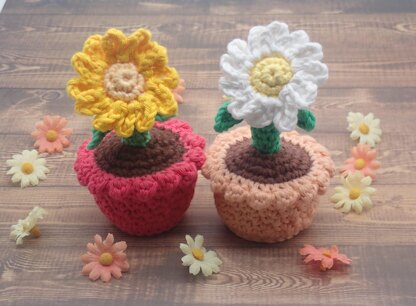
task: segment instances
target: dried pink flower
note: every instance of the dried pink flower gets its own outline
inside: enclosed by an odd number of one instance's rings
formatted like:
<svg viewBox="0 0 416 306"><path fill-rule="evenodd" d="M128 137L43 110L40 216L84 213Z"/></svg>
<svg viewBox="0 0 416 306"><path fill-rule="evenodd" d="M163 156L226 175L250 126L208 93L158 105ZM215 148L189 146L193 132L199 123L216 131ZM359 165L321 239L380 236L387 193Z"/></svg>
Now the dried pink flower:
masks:
<svg viewBox="0 0 416 306"><path fill-rule="evenodd" d="M114 243L114 237L112 234L108 234L105 240L103 241L101 236L97 234L94 238L96 243L87 243L87 252L80 257L84 264L82 271L83 275L88 275L91 280L96 280L100 277L102 281L106 282L110 281L112 276L118 279L122 276L122 272L125 272L129 270L129 264L125 252L127 245L125 241L122 241Z"/></svg>
<svg viewBox="0 0 416 306"><path fill-rule="evenodd" d="M335 261L338 261L348 265L351 263L351 259L349 259L346 255L339 253L338 247L336 245L332 245L329 249L327 248L315 248L314 246L306 244L303 248L299 250L300 254L307 257L304 260L305 263L308 263L312 261L320 261L320 270L325 271L331 269L333 266Z"/></svg>
<svg viewBox="0 0 416 306"><path fill-rule="evenodd" d="M67 119L60 116L51 116L45 115L43 120L36 123L36 130L32 132L32 137L36 140L34 145L40 153L46 152L51 153L58 152L62 152L64 148L68 147L70 145L70 141L66 138L72 134L72 129L68 128L64 128L67 123Z"/></svg>

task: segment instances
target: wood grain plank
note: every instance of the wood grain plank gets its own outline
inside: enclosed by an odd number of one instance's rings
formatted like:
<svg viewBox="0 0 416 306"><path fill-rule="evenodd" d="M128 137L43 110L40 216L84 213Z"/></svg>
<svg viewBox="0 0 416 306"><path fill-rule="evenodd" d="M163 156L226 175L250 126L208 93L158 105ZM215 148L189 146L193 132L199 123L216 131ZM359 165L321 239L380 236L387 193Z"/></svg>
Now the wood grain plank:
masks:
<svg viewBox="0 0 416 306"><path fill-rule="evenodd" d="M416 304L416 270L414 262L416 219L416 140L414 136L416 109L416 79L415 34L416 1L410 0L366 0L220 1L162 0L156 1L112 0L9 0L0 18L0 248L0 305L167 305L412 305ZM285 20L293 30L302 28L323 45L331 79L320 91L318 100L314 107L319 125L311 135L329 148L337 165L347 158L354 143L349 139L345 119L348 111L374 112L382 121L383 137L378 149L383 166L374 185L378 190L374 197L374 207L361 215L351 214L345 215L334 209L329 199L338 180L334 178L327 194L323 196L312 226L293 239L282 243L267 245L244 241L227 230L217 214L208 181L200 175L192 205L179 225L169 232L150 238L131 237L119 231L100 212L86 188L79 186L72 168L77 146L89 135L90 119L73 113L73 102L65 95L66 80L75 75L68 60L81 46L87 36L114 26L130 32L141 25L150 28L158 41L169 48L170 61L187 81L186 104L180 106L179 118L189 122L211 144L217 134L212 130L213 118L222 99L218 88L219 58L232 38L245 38L250 26L267 23L275 19ZM32 147L31 131L34 125L45 113L67 116L75 132L71 138L73 144L64 154L47 157L52 173L38 187L22 189L11 185L4 161L13 154ZM121 280L106 284L91 282L80 274L81 264L79 257L85 250L85 245L97 233L103 235L112 231L118 240L127 240L129 247L127 251L132 268ZM189 234L204 234L207 247L215 250L224 261L221 273L210 278L192 277L180 263L181 253L177 245ZM353 265L322 273L303 263L297 251L305 243L320 245L338 244L341 250L353 258ZM18 248L8 238L10 225L26 215L35 204L45 207L49 213L41 225L43 236L39 239L28 239L23 247Z"/></svg>
<svg viewBox="0 0 416 306"><path fill-rule="evenodd" d="M174 243L173 239L182 239L186 233L203 233L207 241L218 247L227 247L262 246L261 244L246 242L236 237L224 227L216 212L212 193L203 182L202 177L198 183L195 196L190 208L182 222L172 231L154 238L134 238L122 233L109 223L96 206L92 197L85 188L78 186L69 186L49 188L30 188L19 190L15 187L2 187L1 192L7 200L8 205L2 209L2 213L0 217L0 232L4 233L3 238L7 242L7 233L11 224L24 215L35 205L39 205L48 210L48 216L43 223L43 238L53 241L58 246L72 245L81 239L77 236L73 236L74 228L78 228L87 237L95 234L114 231L122 239L128 239L133 245L138 244L145 248L158 247ZM351 214L345 215L334 209L329 199L333 191L332 186L327 194L321 198L320 205L313 224L308 230L300 234L296 239L285 242L284 245L294 246L318 239L321 244L330 244L335 240L340 244L360 246L364 244L376 246L381 244L386 246L403 245L414 245L416 241L413 233L416 227L416 210L413 204L416 199L416 191L409 191L409 185L381 185L376 183L377 193L374 197L374 207L361 215ZM337 224L337 231L333 230L333 224ZM383 231L387 231L389 235L382 235ZM78 195L74 202L74 194ZM340 232L344 234L339 238ZM65 237L64 241L59 237Z"/></svg>
<svg viewBox="0 0 416 306"><path fill-rule="evenodd" d="M11 62L3 64L3 68L0 72L0 87L12 87L63 88L70 77L74 75L68 60L73 53L81 48L83 42L88 35L98 32L104 32L107 27L114 26L119 27L129 32L140 26L150 27L156 38L170 49L187 48L187 52L179 52L178 57L171 57L171 61L179 70L184 78L193 82L194 86L201 88L217 88L219 75L218 62L219 55L224 52L227 43L232 39L238 37L246 37L249 29L252 25L266 23L262 15L253 15L248 23L246 18L238 16L230 18L219 16L209 16L202 21L198 16L183 17L181 23L177 23L175 17L169 16L163 19L163 23L156 23L152 16L142 17L139 25L135 16L96 16L93 24L89 16L5 16L0 19L0 40L8 43L5 57L10 57L10 53L21 49L34 50L40 55L44 51L44 59L31 55L21 63ZM372 15L368 16L354 15L340 15L334 23L332 17L324 15L317 21L315 17L307 15L299 16L288 16L285 20L294 28L305 28L314 40L320 41L326 51L327 61L331 74L330 81L324 86L333 87L404 87L415 86L416 74L412 49L412 38L416 34L412 22L414 14L399 14L395 15ZM188 57L195 47L204 49L194 59ZM57 53L66 54L61 60L54 59ZM216 48L215 55L205 50ZM51 56L52 63L45 64ZM220 36L216 28L221 28Z"/></svg>
<svg viewBox="0 0 416 306"><path fill-rule="evenodd" d="M349 155L349 151L354 144L349 138L349 134L346 129L346 116L349 110L365 112L376 111L377 116L381 119L384 132L382 143L379 147L379 159L383 164L378 181L381 184L400 184L403 180L407 183L416 183L415 166L416 143L413 135L415 103L414 98L416 90L411 88L402 90L384 89L325 89L321 91L319 100L314 108L317 118L317 128L311 135L327 146L332 153L335 162L339 167ZM90 118L73 114L73 103L65 95L64 90L30 90L0 89L0 100L8 103L0 103L0 157L5 160L22 150L30 148L34 143L29 133L34 129L34 125L45 114L68 114L69 126L75 129L75 133L71 138L73 145L65 151L64 155L54 155L48 158L48 164L52 171L47 181L42 182L41 186L72 186L77 185L76 176L72 169L72 164L75 158L76 149L90 134ZM180 106L179 118L188 122L195 127L195 131L205 137L208 145L212 142L217 134L212 130L213 118L220 103L220 93L216 90L199 90L189 89L186 96L189 102ZM0 178L0 186L11 186L10 177L3 174ZM7 168L6 163L0 163L0 170L6 172Z"/></svg>
<svg viewBox="0 0 416 306"><path fill-rule="evenodd" d="M379 159L383 166L379 171L379 175L377 179L377 184L407 184L416 183L416 149L408 150L407 148L416 146L415 139L405 135L401 135L386 133L383 136L383 143L379 148ZM51 172L48 176L48 179L40 183L40 187L67 186L77 186L76 174L73 169L73 163L76 157L76 148L88 137L88 134L76 134L71 137L73 145L66 150L64 154L58 154L47 156L47 164ZM316 132L312 135L324 145L328 147L337 166L341 166L345 159L350 156L350 150L354 143L350 141L347 133L333 133L329 134ZM33 141L30 135L14 135L0 134L0 159L4 161L11 158L13 154L18 154L23 150L32 148ZM4 173L8 171L8 166L3 162L0 167L0 187L13 186L9 176ZM214 132L199 133L206 138L209 144L212 142L216 135ZM396 145L389 147L387 143L393 143Z"/></svg>
<svg viewBox="0 0 416 306"><path fill-rule="evenodd" d="M136 272L126 273L120 281L113 280L103 291L102 284L85 281L79 272L81 265L77 258L85 249L80 245L63 248L61 252L38 248L35 242L30 244L33 250L29 252L19 249L8 249L10 259L2 269L9 279L1 293L1 301L13 300L17 306L30 301L32 305L40 305L55 298L59 294L60 304L69 305L73 300L75 291L81 305L130 305L134 302L143 305L207 305L204 300L216 305L231 305L237 300L243 301L239 305L276 305L275 291L279 291L279 305L297 304L299 295L304 296L303 303L310 305L333 305L340 301L349 305L390 305L412 301L413 288L415 280L410 275L416 271L412 263L412 247L401 247L400 250L405 254L392 270L380 269L380 265L388 265L391 259L399 254L397 248L379 246L368 248L339 245L346 252L354 254L355 265L350 268L343 268L324 274L303 265L297 252L299 247L237 248L215 248L225 262L233 262L232 266L224 266L222 273L208 279L200 277L193 279L184 267L180 267L180 254L177 247L165 247L147 249L133 248L128 250L132 266L136 266ZM389 295L380 288L389 286L393 290L398 289L395 283L405 281L406 285L400 289L403 294L399 296ZM49 270L53 272L50 280L38 279ZM44 262L60 262L59 266L51 267ZM253 262L252 251L262 260ZM368 278L364 281L359 275L368 272ZM20 289L11 284L18 281ZM39 290L45 285L49 290ZM165 273L160 275L161 265ZM152 296L158 297L150 303ZM377 263L372 259L378 257Z"/></svg>
<svg viewBox="0 0 416 306"><path fill-rule="evenodd" d="M387 13L391 14L416 12L416 5L414 1L410 0L393 1L387 0L314 0L313 5L309 5L303 0L293 0L289 1L277 0L271 2L267 0L256 0L255 2L247 0L231 1L182 0L172 1L139 1L131 0L123 1L122 5L110 0L95 1L91 0L62 0L58 1L50 0L14 0L8 1L4 14L46 14L66 14L113 15L157 15L201 15L237 15L262 14L267 15L288 14L368 14Z"/></svg>
<svg viewBox="0 0 416 306"><path fill-rule="evenodd" d="M416 108L416 88L353 88L349 89L339 88L322 88L319 93L316 103L312 107L318 119L316 129L310 134L319 133L347 133L346 128L347 124L346 117L349 111L358 111L363 113L374 112L382 121L381 125L385 133L398 133L402 135L411 135L414 124L414 112ZM73 109L74 103L66 94L64 89L0 89L0 134L17 134L26 135L32 131L34 124L46 114L58 114L65 115L70 121L69 125L75 129L75 133L89 133L91 117L84 116L76 114ZM184 96L187 103L179 105L178 117L190 123L198 133L215 134L213 130L214 117L218 108L222 102L221 92L217 89L196 89L189 83Z"/></svg>

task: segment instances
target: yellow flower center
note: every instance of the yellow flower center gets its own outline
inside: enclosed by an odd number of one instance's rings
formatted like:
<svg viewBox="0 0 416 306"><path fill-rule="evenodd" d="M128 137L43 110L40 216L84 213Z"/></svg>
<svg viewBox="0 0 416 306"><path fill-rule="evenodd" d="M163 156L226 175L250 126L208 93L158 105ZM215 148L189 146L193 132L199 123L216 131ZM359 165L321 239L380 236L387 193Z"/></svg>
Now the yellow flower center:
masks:
<svg viewBox="0 0 416 306"><path fill-rule="evenodd" d="M365 135L369 133L369 126L365 123L361 123L359 126L359 130L362 134L366 134Z"/></svg>
<svg viewBox="0 0 416 306"><path fill-rule="evenodd" d="M41 232L39 227L38 226L34 226L30 231L31 235L32 235L37 238L41 236Z"/></svg>
<svg viewBox="0 0 416 306"><path fill-rule="evenodd" d="M358 198L358 196L359 198L361 194L361 190L358 188L352 188L350 191L349 195L350 199L354 200Z"/></svg>
<svg viewBox="0 0 416 306"><path fill-rule="evenodd" d="M132 63L114 63L106 72L104 78L104 83L107 94L111 96L116 99L120 99L124 101L131 101L142 93L143 93L145 84L144 77L137 70L136 66Z"/></svg>
<svg viewBox="0 0 416 306"><path fill-rule="evenodd" d="M204 254L202 250L198 248L194 248L193 250L192 248L192 253L193 257L197 259L198 260L202 261L204 258Z"/></svg>
<svg viewBox="0 0 416 306"><path fill-rule="evenodd" d="M47 141L52 142L53 142L57 139L58 135L58 133L54 130L48 130L46 134L46 137Z"/></svg>
<svg viewBox="0 0 416 306"><path fill-rule="evenodd" d="M284 85L288 84L293 74L290 62L279 54L272 55L274 56L264 58L257 62L252 69L250 75L250 82L252 87L258 92L267 96L278 96Z"/></svg>
<svg viewBox="0 0 416 306"><path fill-rule="evenodd" d="M361 158L360 158L356 160L354 164L354 167L358 170L360 170L364 168L365 166L365 161Z"/></svg>
<svg viewBox="0 0 416 306"><path fill-rule="evenodd" d="M323 255L327 257L331 258L331 254L329 250L327 249L326 249L322 252L322 256Z"/></svg>
<svg viewBox="0 0 416 306"><path fill-rule="evenodd" d="M21 171L25 174L31 174L34 170L33 164L29 162L24 162L26 163L23 163L21 167Z"/></svg>
<svg viewBox="0 0 416 306"><path fill-rule="evenodd" d="M112 264L113 260L113 257L111 253L105 252L100 255L99 260L100 264L104 266L108 266Z"/></svg>

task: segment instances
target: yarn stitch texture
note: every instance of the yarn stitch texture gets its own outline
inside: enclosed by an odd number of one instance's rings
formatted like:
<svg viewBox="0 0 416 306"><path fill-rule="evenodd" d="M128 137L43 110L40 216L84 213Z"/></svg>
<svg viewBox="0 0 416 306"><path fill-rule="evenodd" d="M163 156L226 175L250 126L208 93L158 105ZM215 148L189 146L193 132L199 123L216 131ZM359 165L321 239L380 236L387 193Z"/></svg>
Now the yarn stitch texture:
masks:
<svg viewBox="0 0 416 306"><path fill-rule="evenodd" d="M220 87L230 102L227 107L228 111L235 120L245 120L252 128L262 128L273 124L278 131L290 131L294 129L297 123L297 114L299 110L306 109L314 102L317 96L318 88L328 77L328 67L321 62L323 55L322 48L319 43L311 42L307 33L301 30L289 32L287 24L275 21L266 26L255 26L249 32L247 41L240 39L234 39L227 45L227 53L221 56L220 64L223 74L220 80Z"/></svg>
<svg viewBox="0 0 416 306"><path fill-rule="evenodd" d="M175 69L167 66L168 62L166 48L151 40L151 33L145 29L139 29L128 36L116 29L110 29L102 36L97 34L89 37L84 44L83 50L72 57L72 66L80 75L69 80L67 87L68 95L75 100L75 111L85 115L94 116L93 127L97 130L103 132L114 130L119 137L128 138L136 131L142 133L150 130L153 126L157 115L170 116L177 114L177 105L173 92L179 84L179 77Z"/></svg>
<svg viewBox="0 0 416 306"><path fill-rule="evenodd" d="M123 231L132 235L145 236L157 234L168 230L175 226L182 218L192 199L197 178L197 172L202 166L205 160L204 150L205 144L205 139L199 135L193 134L190 126L186 123L177 119L171 119L164 122L157 122L154 127L168 130L178 135L178 140L184 149L181 160L170 165L165 169L146 175L131 177L121 177L103 170L97 163L95 157L95 150L87 150L88 139L79 148L74 167L80 184L86 186L94 196L97 204L110 221Z"/></svg>
<svg viewBox="0 0 416 306"><path fill-rule="evenodd" d="M302 148L309 156L311 163L309 171L304 176L280 183L268 184L248 179L233 172L227 167L226 160L227 154L233 145L250 137L250 128L246 126L217 136L207 153L207 160L202 169L202 174L211 181L211 188L214 194L215 202L217 210L226 225L237 235L248 240L271 243L291 238L310 225L315 211L318 205L318 196L325 192L334 173L334 164L327 149L310 136L303 136L294 131L281 133L283 141Z"/></svg>

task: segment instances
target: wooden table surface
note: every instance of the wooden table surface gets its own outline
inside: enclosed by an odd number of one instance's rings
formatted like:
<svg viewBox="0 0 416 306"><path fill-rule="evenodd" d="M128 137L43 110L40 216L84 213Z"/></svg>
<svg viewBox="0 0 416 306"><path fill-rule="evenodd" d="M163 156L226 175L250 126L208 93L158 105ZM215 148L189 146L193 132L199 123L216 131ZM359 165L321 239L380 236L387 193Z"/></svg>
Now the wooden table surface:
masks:
<svg viewBox="0 0 416 306"><path fill-rule="evenodd" d="M416 0L371 0L333 1L329 0L259 1L126 1L42 0L8 0L0 18L0 305L300 305L416 305L416 140ZM361 215L344 215L333 208L329 200L338 179L333 179L329 192L321 198L320 206L312 226L290 241L271 245L258 244L241 240L226 229L217 215L208 182L200 175L192 204L182 222L170 232L151 238L130 237L113 227L99 211L87 189L79 185L72 167L78 145L89 136L90 119L73 113L73 103L65 93L65 82L75 74L70 65L70 55L81 49L84 41L90 34L103 33L110 27L117 27L128 33L141 26L151 29L156 40L168 47L170 62L187 82L186 104L181 105L179 118L186 120L211 144L216 134L212 129L214 116L222 96L218 88L219 58L232 38L247 38L248 31L253 25L266 24L276 19L287 22L291 29L305 29L313 40L322 43L331 78L321 89L314 110L317 116L317 129L311 134L330 149L338 167L348 156L353 144L346 129L346 116L349 111L374 112L381 120L383 132L382 143L377 147L383 166L375 183L374 207ZM12 185L5 162L14 154L33 147L31 135L35 123L45 114L58 114L67 117L74 129L73 144L64 154L48 157L51 174L38 187L22 189ZM127 240L131 271L111 283L93 282L79 273L82 267L79 257L95 233L105 235L113 232L117 240ZM179 244L187 234L204 234L208 248L216 250L224 262L221 273L210 278L192 276L181 266ZM352 266L323 273L303 264L297 250L306 243L321 245L336 244L354 260ZM43 236L39 239L27 239L23 247L17 248L9 238L9 227L37 204L50 212L42 224Z"/></svg>

